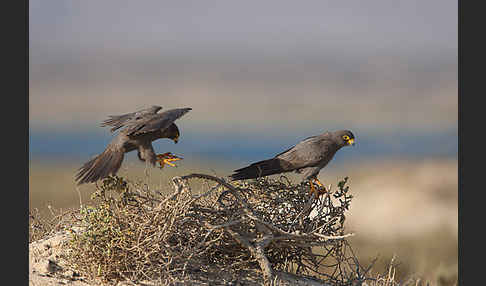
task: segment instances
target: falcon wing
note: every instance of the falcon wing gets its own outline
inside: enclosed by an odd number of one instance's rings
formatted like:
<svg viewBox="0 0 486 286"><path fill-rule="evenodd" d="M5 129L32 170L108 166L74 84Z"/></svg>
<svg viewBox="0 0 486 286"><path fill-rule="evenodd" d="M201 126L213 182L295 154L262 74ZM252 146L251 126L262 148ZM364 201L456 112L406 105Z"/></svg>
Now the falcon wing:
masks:
<svg viewBox="0 0 486 286"><path fill-rule="evenodd" d="M134 112L120 115L110 115L108 119L104 120L100 125L102 127L109 126L113 126L109 131L113 132L127 125L132 121L140 120L142 118L148 115L152 115L157 113L163 107L155 105L151 107Z"/></svg>
<svg viewBox="0 0 486 286"><path fill-rule="evenodd" d="M296 145L293 145L295 146L291 147L288 149L274 156L277 157L293 149L294 148L295 148ZM302 142L315 137L317 136L310 136L312 137L308 137L301 141ZM299 141L298 145L300 143Z"/></svg>
<svg viewBox="0 0 486 286"><path fill-rule="evenodd" d="M153 114L147 115L139 119L134 120L128 123L123 131L123 132L129 136L136 136L149 133L160 130L163 130L170 126L173 122L184 115L193 108L181 108L179 109L173 109L157 114Z"/></svg>
<svg viewBox="0 0 486 286"><path fill-rule="evenodd" d="M318 165L325 157L333 143L330 139L324 137L318 136L315 136L304 139L293 147L275 156L275 158L282 160L289 163L292 167L292 169L298 169L308 167L313 167Z"/></svg>

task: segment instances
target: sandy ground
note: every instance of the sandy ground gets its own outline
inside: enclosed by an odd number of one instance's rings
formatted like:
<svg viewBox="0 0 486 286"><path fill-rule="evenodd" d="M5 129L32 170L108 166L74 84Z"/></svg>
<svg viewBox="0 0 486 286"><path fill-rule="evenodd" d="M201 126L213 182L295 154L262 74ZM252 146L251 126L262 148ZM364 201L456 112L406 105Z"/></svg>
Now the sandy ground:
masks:
<svg viewBox="0 0 486 286"><path fill-rule="evenodd" d="M353 199L347 221L347 231L357 233L350 241L356 250L358 256L363 263L370 263L373 258L378 257L379 261L374 269L378 272L386 271L386 266L394 255L399 263L398 274L401 278L414 276L438 283L433 285L455 285L449 282L441 284L435 281L442 280L452 281L457 277L458 267L458 170L457 160L426 160L420 161L399 162L394 161L378 162L353 173L350 177L349 185Z"/></svg>
<svg viewBox="0 0 486 286"><path fill-rule="evenodd" d="M457 163L453 161L432 160L419 162L403 162L399 164L390 161L377 164L372 168L368 168L357 173L349 181L354 199L352 204L348 221L348 228L358 233L364 237L378 237L383 240L406 239L411 239L426 232L433 232L440 229L446 231L448 235L457 235L458 223L458 211L457 207L458 193L458 172Z"/></svg>

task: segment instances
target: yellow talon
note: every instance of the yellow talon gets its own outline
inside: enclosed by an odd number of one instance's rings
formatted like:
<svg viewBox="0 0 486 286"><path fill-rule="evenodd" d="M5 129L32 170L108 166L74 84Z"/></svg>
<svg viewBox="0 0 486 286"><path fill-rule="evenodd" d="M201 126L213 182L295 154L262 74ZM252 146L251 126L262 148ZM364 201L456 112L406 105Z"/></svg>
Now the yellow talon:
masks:
<svg viewBox="0 0 486 286"><path fill-rule="evenodd" d="M310 185L310 189L311 189L309 193L311 196L315 191L317 197L326 193L327 192L325 187L317 178L313 178L310 182L309 180ZM316 189L313 184L315 182L319 187L322 187L322 191L321 188L320 188L316 190Z"/></svg>
<svg viewBox="0 0 486 286"><path fill-rule="evenodd" d="M175 164L171 163L167 160L164 160L164 164L165 163L171 166L176 167L177 167Z"/></svg>
<svg viewBox="0 0 486 286"><path fill-rule="evenodd" d="M178 167L174 164L170 162L175 161L181 160L184 158L178 157L170 152L167 152L163 154L156 155L157 159L157 163L158 161L160 165L160 168L162 168L167 164L174 167Z"/></svg>

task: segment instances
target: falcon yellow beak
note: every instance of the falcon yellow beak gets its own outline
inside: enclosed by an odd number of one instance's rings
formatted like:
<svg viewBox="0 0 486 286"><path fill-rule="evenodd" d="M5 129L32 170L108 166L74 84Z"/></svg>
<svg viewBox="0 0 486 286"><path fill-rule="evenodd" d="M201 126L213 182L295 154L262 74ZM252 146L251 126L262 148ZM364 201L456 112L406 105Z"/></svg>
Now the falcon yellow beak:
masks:
<svg viewBox="0 0 486 286"><path fill-rule="evenodd" d="M347 141L348 145L350 145L354 146L355 144L354 138L352 138Z"/></svg>
<svg viewBox="0 0 486 286"><path fill-rule="evenodd" d="M177 144L178 143L179 137L177 137L173 139L174 143Z"/></svg>

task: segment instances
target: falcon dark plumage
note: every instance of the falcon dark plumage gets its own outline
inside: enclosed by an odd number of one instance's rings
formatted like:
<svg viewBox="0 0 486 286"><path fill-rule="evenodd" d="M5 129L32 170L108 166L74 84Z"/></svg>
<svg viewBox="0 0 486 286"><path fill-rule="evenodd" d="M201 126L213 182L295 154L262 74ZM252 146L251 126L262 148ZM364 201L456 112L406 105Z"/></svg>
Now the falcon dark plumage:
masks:
<svg viewBox="0 0 486 286"><path fill-rule="evenodd" d="M236 172L229 177L233 180L249 179L293 171L304 174L303 180L312 180L322 187L322 183L316 178L320 171L328 164L338 150L345 146L354 145L354 136L352 132L348 130L341 130L333 132L326 132L319 135L306 138L291 148L277 155L273 158L257 162L243 168L233 171ZM311 192L315 191L311 182Z"/></svg>
<svg viewBox="0 0 486 286"><path fill-rule="evenodd" d="M184 108L167 110L161 113L157 113L162 107L156 105L136 112L119 115L109 116L109 119L102 122L101 126L111 126L111 132L122 129L112 140L103 152L91 160L87 162L80 168L75 176L78 185L97 181L111 175L116 174L122 163L125 153L137 150L139 159L147 162L154 166L157 161L163 167L165 163L174 166L171 162L182 159L168 152L160 155L156 155L151 142L161 138L172 139L176 144L180 135L179 130L174 121L181 117L193 108Z"/></svg>

